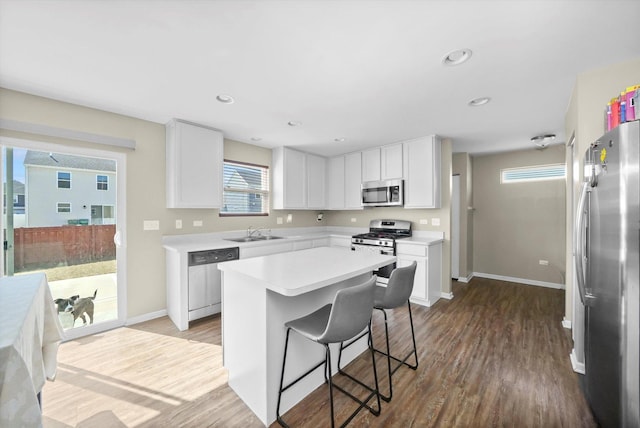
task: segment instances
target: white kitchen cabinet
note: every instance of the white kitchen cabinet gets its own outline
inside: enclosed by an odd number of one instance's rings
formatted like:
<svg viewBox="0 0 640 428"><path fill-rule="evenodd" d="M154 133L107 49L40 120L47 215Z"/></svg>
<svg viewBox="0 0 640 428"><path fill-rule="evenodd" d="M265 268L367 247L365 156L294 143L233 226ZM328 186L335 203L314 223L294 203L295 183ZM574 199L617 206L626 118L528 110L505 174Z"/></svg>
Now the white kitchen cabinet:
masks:
<svg viewBox="0 0 640 428"><path fill-rule="evenodd" d="M403 142L404 176L405 180L404 193L404 208L440 208L441 204L440 180L441 150L441 140L436 136L430 136L409 141Z"/></svg>
<svg viewBox="0 0 640 428"><path fill-rule="evenodd" d="M273 186L272 193L274 209L302 209L306 208L306 187L307 183L306 164L306 158L305 153L294 150L284 147L279 147L272 150L273 157L272 162Z"/></svg>
<svg viewBox="0 0 640 428"><path fill-rule="evenodd" d="M283 243L255 246L240 247L240 259L255 257L286 252L293 251L294 249L294 242L283 242Z"/></svg>
<svg viewBox="0 0 640 428"><path fill-rule="evenodd" d="M325 194L326 158L319 156L310 154L306 154L307 172L306 170L307 192L307 203L306 208L311 209L325 209Z"/></svg>
<svg viewBox="0 0 640 428"><path fill-rule="evenodd" d="M321 238L313 239L312 242L312 248L330 246L330 240L327 236L327 238Z"/></svg>
<svg viewBox="0 0 640 428"><path fill-rule="evenodd" d="M326 209L335 210L340 210L345 208L345 155L330 157L327 161L326 180Z"/></svg>
<svg viewBox="0 0 640 428"><path fill-rule="evenodd" d="M363 209L361 196L362 174L362 169L361 152L356 152L345 155L345 209L352 210Z"/></svg>
<svg viewBox="0 0 640 428"><path fill-rule="evenodd" d="M380 174L381 180L398 179L403 179L403 144L400 143L381 147L380 166Z"/></svg>
<svg viewBox="0 0 640 428"><path fill-rule="evenodd" d="M223 136L221 132L213 129L174 119L166 125L166 208L220 208L222 203Z"/></svg>
<svg viewBox="0 0 640 428"><path fill-rule="evenodd" d="M368 150L362 152L362 182L396 179L403 179L403 145L400 143L380 147Z"/></svg>
<svg viewBox="0 0 640 428"><path fill-rule="evenodd" d="M441 295L441 282L442 243L433 244L428 246L424 245L406 244L397 241L396 255L397 257L397 267L403 267L409 265L413 260L417 262L416 272L414 280L414 287L411 297L411 301L421 305L430 306L440 299Z"/></svg>
<svg viewBox="0 0 640 428"><path fill-rule="evenodd" d="M338 247L348 249L350 249L351 243L351 236L342 236L332 235L329 240L329 246L334 247Z"/></svg>
<svg viewBox="0 0 640 428"><path fill-rule="evenodd" d="M274 209L323 209L325 204L325 191L326 161L323 157L305 153L285 147L280 147L272 149L272 169L273 183L272 196Z"/></svg>
<svg viewBox="0 0 640 428"><path fill-rule="evenodd" d="M380 172L381 158L381 152L379 147L374 149L362 151L362 182L375 181L379 181L381 178Z"/></svg>

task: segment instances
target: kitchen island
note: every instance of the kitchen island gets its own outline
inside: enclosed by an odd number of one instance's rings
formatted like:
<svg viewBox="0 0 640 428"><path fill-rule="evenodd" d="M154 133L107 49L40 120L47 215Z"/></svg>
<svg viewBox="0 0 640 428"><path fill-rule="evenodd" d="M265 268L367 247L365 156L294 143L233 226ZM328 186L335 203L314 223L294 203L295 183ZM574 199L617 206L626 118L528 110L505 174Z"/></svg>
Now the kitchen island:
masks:
<svg viewBox="0 0 640 428"><path fill-rule="evenodd" d="M228 372L228 384L266 426L276 420L276 406L286 330L284 324L288 321L305 315L332 301L338 290L365 282L372 275L372 271L395 261L395 257L328 247L320 247L305 250L290 252L221 263L218 268L222 271L222 331L223 363ZM290 337L289 352L285 382L298 376L324 358L324 348L294 334ZM288 390L282 397L281 412L285 412L325 381L321 370L321 368ZM343 366L366 349L366 336L343 353ZM331 350L337 355L337 346Z"/></svg>

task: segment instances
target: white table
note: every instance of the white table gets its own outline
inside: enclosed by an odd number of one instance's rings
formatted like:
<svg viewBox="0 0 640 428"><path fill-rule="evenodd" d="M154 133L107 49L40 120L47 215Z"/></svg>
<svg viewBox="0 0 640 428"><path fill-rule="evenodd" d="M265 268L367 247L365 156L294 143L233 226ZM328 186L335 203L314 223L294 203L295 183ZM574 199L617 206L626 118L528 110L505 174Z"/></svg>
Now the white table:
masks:
<svg viewBox="0 0 640 428"><path fill-rule="evenodd" d="M38 396L44 385L46 379L53 380L56 374L58 345L61 341L63 332L45 275L40 273L0 278L0 427L42 427L42 419Z"/></svg>
<svg viewBox="0 0 640 428"><path fill-rule="evenodd" d="M320 247L311 249L227 262L218 265L222 273L222 338L224 365L227 369L229 385L266 426L276 420L275 414L286 330L284 326L285 322L307 314L332 301L338 290L365 282L372 275L372 271L395 261L395 257L364 252L354 252L341 248ZM324 358L324 347L295 335L290 336L289 353L285 382L298 376ZM319 369L283 394L281 409L282 414L324 382L323 371ZM366 349L366 336L356 344L348 348L343 355L343 366ZM336 371L337 357L332 362ZM337 356L337 347L332 354Z"/></svg>

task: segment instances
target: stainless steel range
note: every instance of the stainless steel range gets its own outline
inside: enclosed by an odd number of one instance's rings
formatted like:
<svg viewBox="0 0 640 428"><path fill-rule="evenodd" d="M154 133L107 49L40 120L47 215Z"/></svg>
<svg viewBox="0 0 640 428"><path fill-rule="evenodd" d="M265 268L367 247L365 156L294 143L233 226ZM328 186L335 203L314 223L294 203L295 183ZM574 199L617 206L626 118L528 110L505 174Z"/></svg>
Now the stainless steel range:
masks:
<svg viewBox="0 0 640 428"><path fill-rule="evenodd" d="M379 254L396 255L396 247L395 240L412 236L411 227L411 222L402 220L370 220L369 233L360 234L352 236L351 241L351 251L367 251ZM386 283L392 271L396 267L395 263L385 266L374 272L378 277L379 282Z"/></svg>

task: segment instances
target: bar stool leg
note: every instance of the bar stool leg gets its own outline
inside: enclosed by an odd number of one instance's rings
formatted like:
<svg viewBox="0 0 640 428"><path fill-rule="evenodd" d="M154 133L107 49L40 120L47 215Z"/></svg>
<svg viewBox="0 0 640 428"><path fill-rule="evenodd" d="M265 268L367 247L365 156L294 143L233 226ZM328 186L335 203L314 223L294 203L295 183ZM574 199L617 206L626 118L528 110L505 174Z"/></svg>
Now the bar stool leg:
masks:
<svg viewBox="0 0 640 428"><path fill-rule="evenodd" d="M288 426L281 417L280 412L280 408L282 392L284 391L283 387L283 383L285 367L288 347L289 336L291 329L287 328L283 360L279 388L279 392L278 396L276 414L278 423L282 426L288 428Z"/></svg>
<svg viewBox="0 0 640 428"><path fill-rule="evenodd" d="M413 348L402 360L390 354L390 347L388 327L388 320L386 311L381 308L375 308L382 312L384 316L386 348L386 352L381 351L376 349L377 352L387 357L388 378L389 388L389 395L385 396L382 392L380 395L383 400L387 402L391 400L393 394L391 377L403 364L413 370L416 370L418 366L418 359L414 327L412 318L411 305L409 301L407 301L408 310L409 314ZM415 359L415 365L410 364L407 360L413 355ZM391 369L391 359L399 363L395 368Z"/></svg>

